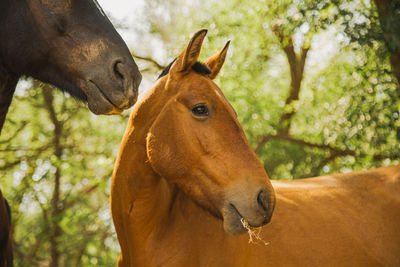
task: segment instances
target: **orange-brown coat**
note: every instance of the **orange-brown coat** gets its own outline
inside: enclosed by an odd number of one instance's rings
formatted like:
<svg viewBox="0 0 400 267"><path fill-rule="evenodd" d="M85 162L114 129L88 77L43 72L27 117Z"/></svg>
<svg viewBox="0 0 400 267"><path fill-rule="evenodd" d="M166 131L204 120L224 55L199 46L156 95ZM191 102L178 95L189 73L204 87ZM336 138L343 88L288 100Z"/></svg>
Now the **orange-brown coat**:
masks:
<svg viewBox="0 0 400 267"><path fill-rule="evenodd" d="M212 73L201 75L191 68L198 57L205 30L194 35L188 46L172 66L169 74L158 81L138 102L133 111L124 136L112 179L111 204L112 214L122 252L118 262L119 266L314 266L400 266L400 166L393 166L370 171L284 182L278 181L273 182L275 193L262 166L248 143L232 108L220 90L212 81L221 68L226 55L227 45L215 56L204 62ZM258 227L269 222L277 198L272 222L262 228L262 239L269 243L248 243L249 237L241 222L242 217L251 226Z"/></svg>

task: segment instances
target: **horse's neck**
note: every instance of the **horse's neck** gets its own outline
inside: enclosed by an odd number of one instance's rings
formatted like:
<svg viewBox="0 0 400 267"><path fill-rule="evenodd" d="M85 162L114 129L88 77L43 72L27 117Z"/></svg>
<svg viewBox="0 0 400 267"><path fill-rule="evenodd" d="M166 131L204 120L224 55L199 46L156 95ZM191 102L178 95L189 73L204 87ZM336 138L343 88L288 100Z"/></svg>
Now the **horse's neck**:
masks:
<svg viewBox="0 0 400 267"><path fill-rule="evenodd" d="M6 115L12 99L18 79L19 78L15 75L10 75L6 70L1 67L1 61L0 63L0 133L1 135L1 130L5 121Z"/></svg>
<svg viewBox="0 0 400 267"><path fill-rule="evenodd" d="M5 120L15 89L19 76L14 74L10 73L5 66L4 50L5 52L8 49L4 47L5 43L2 46L2 53L0 53L0 134L4 124ZM9 8L13 1L1 1L0 8L0 25L6 25L7 17L7 12L11 9ZM0 40L6 40L10 32L9 27L5 27L1 26L0 29Z"/></svg>
<svg viewBox="0 0 400 267"><path fill-rule="evenodd" d="M165 99L160 99L165 83L165 79L162 79L152 88L142 94L134 107L120 147L120 151L114 169L111 187L111 207L114 223L125 260L125 262L130 262L130 252L132 245L137 242L133 239L140 239L142 236L134 236L134 231L140 225L137 225L139 213L138 208L142 202L146 206L152 204L148 200L152 195L156 197L160 195L156 191L158 190L160 179L152 169L147 159L146 146L146 136L153 122L163 106ZM146 216L143 212L141 215Z"/></svg>
<svg viewBox="0 0 400 267"><path fill-rule="evenodd" d="M128 143L122 148L125 149L131 145L130 149L138 149L129 159L130 164L122 164L118 161L113 181L112 198L112 213L123 255L125 266L161 266L169 259L172 254L189 253L195 258L201 258L200 251L196 248L204 243L204 237L199 233L204 233L216 241L209 247L216 250L220 243L229 248L240 246L238 242L229 242L234 240L228 237L223 230L222 221L215 218L208 212L202 208L175 186L168 183L166 179L161 177L153 171L146 161L143 154L139 152L139 146L135 147L134 143ZM176 264L176 266L191 266L190 262ZM125 154L127 158L121 157L124 162L129 156Z"/></svg>
<svg viewBox="0 0 400 267"><path fill-rule="evenodd" d="M139 190L142 186L143 182L154 179L155 174L152 170L147 160L146 143L147 134L152 124L163 105L162 101L158 101L156 95L161 95L160 91L163 89L165 82L163 83L159 82L152 88L145 92L140 97L133 110L120 146L120 150L116 162L113 175L112 187L112 191L122 192L127 191L127 197L129 197L129 201L133 201L137 196Z"/></svg>
<svg viewBox="0 0 400 267"><path fill-rule="evenodd" d="M128 237L130 245L128 245L130 258L136 262L130 266L171 266L171 255L177 255L188 254L194 259L198 259L202 257L201 252L197 248L204 245L204 234L214 240L218 240L211 245L215 250L217 248L212 246L217 243L229 248L240 244L233 244L224 232L221 221L215 218L209 213L203 209L175 186L168 183L164 178L159 177L154 179L154 183L144 183L139 191L129 218L129 225L130 229ZM189 266L193 264L187 259L180 257L173 266Z"/></svg>
<svg viewBox="0 0 400 267"><path fill-rule="evenodd" d="M130 222L132 229L128 238L130 243L128 254L132 261L131 266L250 266L248 239L247 235L237 236L228 235L223 228L223 221L212 216L209 212L202 208L178 188L170 185L161 177L159 183L152 187L143 187L134 205ZM216 259L216 254L222 257Z"/></svg>

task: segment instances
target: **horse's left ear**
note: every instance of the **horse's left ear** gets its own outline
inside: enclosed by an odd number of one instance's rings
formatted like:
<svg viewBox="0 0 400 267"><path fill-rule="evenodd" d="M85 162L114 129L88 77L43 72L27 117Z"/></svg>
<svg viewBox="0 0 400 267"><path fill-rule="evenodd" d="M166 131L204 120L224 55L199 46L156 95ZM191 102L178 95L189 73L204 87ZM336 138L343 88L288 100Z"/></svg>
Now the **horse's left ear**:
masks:
<svg viewBox="0 0 400 267"><path fill-rule="evenodd" d="M203 41L207 33L207 29L202 29L200 30L194 34L186 48L184 50L176 60L172 66L171 67L171 73L178 71L183 72L191 69L192 66L196 63L200 53Z"/></svg>
<svg viewBox="0 0 400 267"><path fill-rule="evenodd" d="M225 61L226 55L229 47L230 41L228 41L225 45L223 49L215 55L206 60L204 63L205 64L210 68L211 72L211 73L208 75L211 80L215 79L219 73Z"/></svg>

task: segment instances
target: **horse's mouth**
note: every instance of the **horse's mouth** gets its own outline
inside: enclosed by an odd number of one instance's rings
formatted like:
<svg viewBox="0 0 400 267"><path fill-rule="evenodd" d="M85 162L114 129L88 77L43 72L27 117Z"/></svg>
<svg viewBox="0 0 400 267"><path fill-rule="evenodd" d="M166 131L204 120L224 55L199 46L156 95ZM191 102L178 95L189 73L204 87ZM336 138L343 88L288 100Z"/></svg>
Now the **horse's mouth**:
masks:
<svg viewBox="0 0 400 267"><path fill-rule="evenodd" d="M111 101L103 92L100 88L100 87L96 85L93 81L89 80L83 90L87 97L88 105L89 109L95 114L97 115L104 114L119 114L123 111L124 107L120 108Z"/></svg>
<svg viewBox="0 0 400 267"><path fill-rule="evenodd" d="M261 222L256 225L255 225L250 222L243 216L241 214L238 210L233 204L229 203L223 210L223 216L224 224L223 222L224 230L228 233L234 235L242 234L248 232L248 229L253 229L258 228L264 225L270 221L266 218L264 218Z"/></svg>

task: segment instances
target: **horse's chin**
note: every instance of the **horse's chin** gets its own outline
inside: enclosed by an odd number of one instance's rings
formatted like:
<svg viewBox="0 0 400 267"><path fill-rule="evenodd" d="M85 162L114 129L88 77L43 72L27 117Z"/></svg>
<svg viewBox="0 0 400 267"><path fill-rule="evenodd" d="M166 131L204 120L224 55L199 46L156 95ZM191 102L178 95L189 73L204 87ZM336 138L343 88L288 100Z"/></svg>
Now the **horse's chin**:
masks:
<svg viewBox="0 0 400 267"><path fill-rule="evenodd" d="M90 111L97 115L105 114L109 115L114 114L120 114L123 110L115 106L103 93L93 82L89 81L84 87L83 85L83 90L85 93L87 97L88 107Z"/></svg>
<svg viewBox="0 0 400 267"><path fill-rule="evenodd" d="M224 207L222 212L223 216L223 226L226 233L233 235L237 235L242 234L247 232L247 229L243 226L242 221L242 217L233 206L229 204Z"/></svg>

